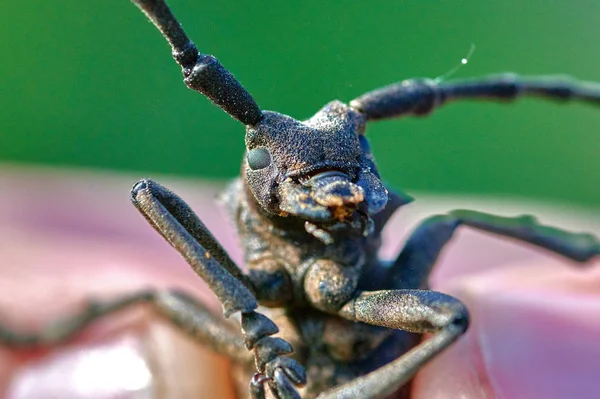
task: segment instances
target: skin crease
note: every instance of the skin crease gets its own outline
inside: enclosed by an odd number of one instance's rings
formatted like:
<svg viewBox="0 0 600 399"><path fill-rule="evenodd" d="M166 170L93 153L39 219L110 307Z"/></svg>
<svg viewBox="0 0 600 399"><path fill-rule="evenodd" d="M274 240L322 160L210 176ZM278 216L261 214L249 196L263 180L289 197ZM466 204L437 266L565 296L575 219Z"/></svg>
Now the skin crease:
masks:
<svg viewBox="0 0 600 399"><path fill-rule="evenodd" d="M413 398L594 398L600 395L596 374L599 365L600 351L597 341L600 329L600 260L583 267L528 246L461 229L435 269L430 281L432 288L457 296L468 305L472 320L468 333L416 376ZM218 314L220 307L212 295L175 252L147 224L129 203L128 192L136 178L97 174L18 168L5 166L0 169L0 185L4 194L0 199L0 269L0 321L23 330L34 330L58 316L73 313L87 297L104 298L146 287L180 287L194 293ZM210 392L212 397L233 398L226 362L180 335L145 309L129 310L95 323L67 345L50 350L20 351L0 347L0 391L7 397L14 397L15 381L22 383L28 372L62 354L112 343L124 343L147 354L153 371L161 375L154 387L161 397L185 397ZM461 207L505 214L533 213L542 216L542 222L600 234L600 217L597 213L578 218L577 212L490 200L475 204L450 198L422 200L417 195L417 201L399 212L386 230L384 256L391 257L398 251L410 230L426 215ZM226 222L224 209L217 212L214 197L221 186L157 179L187 200L238 263L241 259L231 224Z"/></svg>

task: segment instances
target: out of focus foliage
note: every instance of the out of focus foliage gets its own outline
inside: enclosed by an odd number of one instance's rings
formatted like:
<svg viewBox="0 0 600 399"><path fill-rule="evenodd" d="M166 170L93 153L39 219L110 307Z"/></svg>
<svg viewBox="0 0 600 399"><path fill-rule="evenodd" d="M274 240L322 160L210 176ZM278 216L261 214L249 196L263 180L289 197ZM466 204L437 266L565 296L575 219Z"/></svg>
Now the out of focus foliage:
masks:
<svg viewBox="0 0 600 399"><path fill-rule="evenodd" d="M598 48L600 3L594 0L546 2L541 1L355 2L273 2L173 0L169 3L201 50L215 55L241 80L263 109L272 109L305 119L331 99L349 100L366 91L407 77L438 77L454 66L467 52L472 42L478 47L470 63L457 72L456 78L506 71L530 74L568 73L580 78L600 81L600 52ZM226 178L236 176L243 151L243 127L197 94L185 88L165 42L142 14L126 0L108 0L97 2L5 2L1 8L0 41L0 160L77 166ZM600 109L574 104L564 106L527 99L514 105L464 103L451 105L428 118L380 122L369 127L368 133L384 177L394 186L420 190L520 195L600 206Z"/></svg>

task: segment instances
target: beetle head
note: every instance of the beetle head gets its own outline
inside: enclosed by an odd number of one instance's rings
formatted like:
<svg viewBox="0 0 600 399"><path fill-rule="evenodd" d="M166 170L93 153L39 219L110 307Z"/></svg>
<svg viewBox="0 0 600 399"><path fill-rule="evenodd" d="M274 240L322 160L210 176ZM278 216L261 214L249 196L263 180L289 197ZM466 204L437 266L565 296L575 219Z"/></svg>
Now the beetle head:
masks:
<svg viewBox="0 0 600 399"><path fill-rule="evenodd" d="M357 211L365 216L376 214L384 208L388 199L388 192L380 180L364 135L365 119L361 114L341 102L335 101L328 104L307 121L300 122L288 116L264 110L262 120L254 126L248 126L246 133L246 155L242 168L248 187L261 207L268 213L280 216L295 216L315 224L328 224L351 220Z"/></svg>

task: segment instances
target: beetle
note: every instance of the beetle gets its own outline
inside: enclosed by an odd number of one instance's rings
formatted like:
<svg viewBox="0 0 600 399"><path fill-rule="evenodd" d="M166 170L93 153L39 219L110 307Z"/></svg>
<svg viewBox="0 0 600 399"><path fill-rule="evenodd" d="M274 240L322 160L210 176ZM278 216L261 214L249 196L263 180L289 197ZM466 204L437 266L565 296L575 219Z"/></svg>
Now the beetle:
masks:
<svg viewBox="0 0 600 399"><path fill-rule="evenodd" d="M504 217L467 210L458 210L428 218L412 233L397 258L388 266L377 258L382 229L397 209L413 200L406 194L389 190L382 181L365 135L366 126L369 121L412 115L423 117L448 102L466 99L512 100L525 95L600 104L600 88L594 84L550 77L526 79L510 74L460 81L440 82L428 79L411 79L366 93L347 104L332 100L307 121L300 121L277 112L261 110L250 94L215 57L200 53L162 0L132 0L156 26L172 47L174 60L182 67L185 85L201 93L246 127L246 151L239 178L224 194L241 238L248 272L242 272L187 204L172 191L147 178L134 184L130 200L145 218L184 258L220 300L225 317L239 313L241 331L235 331L187 293L175 290L165 291L147 290L103 303L93 303L84 312L36 334L20 334L0 326L0 341L11 346L49 345L65 341L97 318L135 304L146 303L190 336L226 356L239 366L242 380L253 374L248 388L253 399L265 398L269 389L276 398L383 398L404 387L421 367L457 340L468 329L469 311L457 298L427 289L427 279L439 255L460 225L519 239L582 263L600 255L600 241L590 234L572 233L539 224L532 216ZM431 338L419 343L419 334L432 333Z"/></svg>

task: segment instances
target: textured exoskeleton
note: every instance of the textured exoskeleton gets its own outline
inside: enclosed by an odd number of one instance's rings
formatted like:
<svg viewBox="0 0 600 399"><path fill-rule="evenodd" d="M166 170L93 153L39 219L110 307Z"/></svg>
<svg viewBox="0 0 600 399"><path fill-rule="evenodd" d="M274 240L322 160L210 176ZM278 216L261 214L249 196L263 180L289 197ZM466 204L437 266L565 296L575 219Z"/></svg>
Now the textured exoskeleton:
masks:
<svg viewBox="0 0 600 399"><path fill-rule="evenodd" d="M383 398L400 390L408 396L407 383L422 366L458 339L468 327L468 311L457 298L427 289L427 278L441 251L461 225L523 240L582 263L600 254L600 241L590 234L575 234L539 224L530 216L506 218L463 209L431 217L418 225L393 263L385 265L377 256L383 227L397 209L412 200L407 194L391 192L382 182L364 133L368 121L410 115L425 115L449 101L465 99L511 100L523 95L600 104L599 85L546 77L524 80L510 73L465 81L439 82L427 79L406 80L365 94L347 104L333 100L305 122L274 112L261 110L247 91L213 56L200 54L162 0L132 0L156 26L172 46L174 58L182 68L186 86L202 93L246 127L246 150L241 175L225 195L242 241L248 273L238 267L183 200L167 189L150 180L142 180L134 185L130 198L147 220L185 259L221 301L225 316L241 312L241 331L232 330L224 320L212 315L190 295L177 291L146 291L105 303L95 303L83 313L37 334L18 334L0 325L0 340L8 345L21 346L58 343L67 339L100 316L142 301L151 304L155 310L201 343L205 343L237 364L244 386L250 378L250 396L254 399L265 398L269 389L276 398ZM421 333L432 333L431 338L419 343Z"/></svg>

